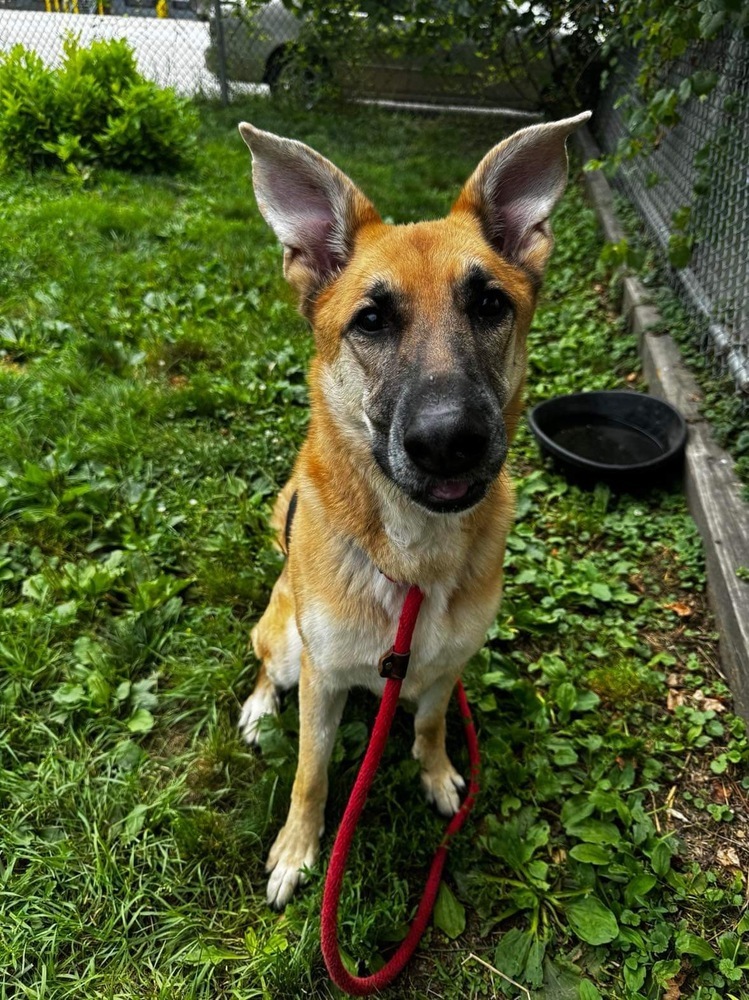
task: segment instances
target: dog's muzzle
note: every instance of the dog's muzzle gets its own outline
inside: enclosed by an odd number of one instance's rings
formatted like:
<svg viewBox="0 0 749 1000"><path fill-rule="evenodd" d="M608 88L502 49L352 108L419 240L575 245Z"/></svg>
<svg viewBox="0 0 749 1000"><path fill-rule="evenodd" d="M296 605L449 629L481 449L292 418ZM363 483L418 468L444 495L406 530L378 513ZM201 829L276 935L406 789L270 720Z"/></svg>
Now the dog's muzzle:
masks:
<svg viewBox="0 0 749 1000"><path fill-rule="evenodd" d="M405 430L403 441L404 448L414 465L427 475L439 477L457 477L470 472L480 464L486 454L491 436L483 421L481 412L470 406L463 406L452 402L424 406L417 410Z"/></svg>
<svg viewBox="0 0 749 1000"><path fill-rule="evenodd" d="M507 438L499 402L487 389L464 377L454 377L422 382L399 401L389 432L386 457L374 452L380 464L391 479L419 504L437 512L454 512L468 509L480 500L499 473L507 454Z"/></svg>

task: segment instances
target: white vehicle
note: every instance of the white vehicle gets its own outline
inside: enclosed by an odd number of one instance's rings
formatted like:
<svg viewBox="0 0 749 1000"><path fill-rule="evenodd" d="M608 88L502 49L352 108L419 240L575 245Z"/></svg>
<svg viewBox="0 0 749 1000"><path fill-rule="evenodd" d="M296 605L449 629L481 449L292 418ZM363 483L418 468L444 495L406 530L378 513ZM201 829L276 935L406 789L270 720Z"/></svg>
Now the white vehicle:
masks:
<svg viewBox="0 0 749 1000"><path fill-rule="evenodd" d="M324 66L324 71L332 74L346 96L405 102L441 103L467 101L473 104L498 104L508 108L536 110L540 89L552 79L548 61L534 62L532 76L488 84L480 75L481 63L468 41L426 56L397 58L376 49L376 30L368 29L366 15L355 15L361 20L364 57L358 60L353 70L343 66ZM279 0L249 7L240 0L227 0L220 5L226 72L228 80L268 84L272 90L286 89L293 48L302 33L303 20ZM219 73L219 26L215 8L209 0L200 0L208 5L206 12L209 18L211 43L206 52L206 64L213 73Z"/></svg>

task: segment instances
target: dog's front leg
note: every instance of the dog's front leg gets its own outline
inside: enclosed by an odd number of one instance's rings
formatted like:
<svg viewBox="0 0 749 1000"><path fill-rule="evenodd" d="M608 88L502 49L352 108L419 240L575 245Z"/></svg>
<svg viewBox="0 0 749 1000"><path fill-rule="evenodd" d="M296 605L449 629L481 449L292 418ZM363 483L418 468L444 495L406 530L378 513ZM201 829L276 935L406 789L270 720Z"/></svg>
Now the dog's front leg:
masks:
<svg viewBox="0 0 749 1000"><path fill-rule="evenodd" d="M266 869L270 874L267 893L268 905L281 909L288 903L297 887L305 878L303 869L313 866L319 853L319 840L324 828L324 812L328 789L328 764L347 694L346 690L331 689L311 665L306 650L302 654L299 688L300 724L298 766L292 791L290 807L286 822L269 853Z"/></svg>
<svg viewBox="0 0 749 1000"><path fill-rule="evenodd" d="M446 711L455 682L455 676L451 674L442 677L429 687L419 699L415 719L415 739L412 750L413 755L421 764L421 779L428 801L435 804L440 813L449 817L458 811L460 804L460 793L465 787L465 782L448 758L445 745L446 729Z"/></svg>

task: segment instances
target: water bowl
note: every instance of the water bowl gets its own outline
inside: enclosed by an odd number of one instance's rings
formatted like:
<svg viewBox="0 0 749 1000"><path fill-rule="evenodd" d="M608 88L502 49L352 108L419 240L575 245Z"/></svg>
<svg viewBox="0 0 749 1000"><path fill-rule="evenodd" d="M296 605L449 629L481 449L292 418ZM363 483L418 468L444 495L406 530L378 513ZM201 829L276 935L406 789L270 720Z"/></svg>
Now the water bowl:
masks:
<svg viewBox="0 0 749 1000"><path fill-rule="evenodd" d="M568 477L584 484L604 482L618 489L632 492L663 484L681 471L687 434L686 424L680 413L671 405L655 397L633 391L591 391L556 397L536 405L529 413L529 425L541 448Z"/></svg>

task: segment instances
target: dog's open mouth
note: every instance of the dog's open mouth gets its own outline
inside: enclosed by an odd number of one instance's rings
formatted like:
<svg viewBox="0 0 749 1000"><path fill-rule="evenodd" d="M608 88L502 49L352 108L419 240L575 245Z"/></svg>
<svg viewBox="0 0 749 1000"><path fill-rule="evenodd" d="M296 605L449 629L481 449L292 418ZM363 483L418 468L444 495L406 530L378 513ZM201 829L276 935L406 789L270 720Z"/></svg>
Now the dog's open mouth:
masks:
<svg viewBox="0 0 749 1000"><path fill-rule="evenodd" d="M471 485L469 481L465 480L446 480L437 482L430 488L429 493L431 498L438 501L458 501L464 499L468 493Z"/></svg>
<svg viewBox="0 0 749 1000"><path fill-rule="evenodd" d="M417 495L412 494L422 506L436 513L455 513L468 510L480 501L486 494L488 487L488 482L484 479L479 480L457 479L433 479L430 484Z"/></svg>

